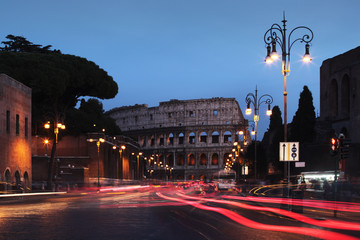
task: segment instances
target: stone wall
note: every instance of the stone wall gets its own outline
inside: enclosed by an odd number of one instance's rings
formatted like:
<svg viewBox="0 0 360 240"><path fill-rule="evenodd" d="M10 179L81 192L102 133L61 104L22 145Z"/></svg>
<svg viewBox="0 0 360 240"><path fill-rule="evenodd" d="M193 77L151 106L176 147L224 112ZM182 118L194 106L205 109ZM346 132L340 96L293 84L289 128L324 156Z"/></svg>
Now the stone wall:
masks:
<svg viewBox="0 0 360 240"><path fill-rule="evenodd" d="M4 74L0 74L0 158L0 182L3 182L4 187L9 189L11 184L13 189L18 188L20 184L31 188L31 103L31 89L19 82Z"/></svg>
<svg viewBox="0 0 360 240"><path fill-rule="evenodd" d="M346 162L346 175L356 176L360 176L360 127L360 46L347 52L326 60L323 63L320 69L320 105L321 109L320 114L320 121L328 123L331 127L328 135L343 133L347 139L351 139L350 158ZM329 139L325 139L322 141L330 141Z"/></svg>

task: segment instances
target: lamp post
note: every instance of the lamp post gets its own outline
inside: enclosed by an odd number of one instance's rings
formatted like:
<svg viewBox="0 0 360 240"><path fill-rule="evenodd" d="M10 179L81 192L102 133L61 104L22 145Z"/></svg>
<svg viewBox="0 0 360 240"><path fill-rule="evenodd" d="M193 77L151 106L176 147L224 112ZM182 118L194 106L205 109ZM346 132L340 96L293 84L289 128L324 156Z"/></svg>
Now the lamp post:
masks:
<svg viewBox="0 0 360 240"><path fill-rule="evenodd" d="M105 142L105 139L101 138L97 138L99 139L87 139L88 142L96 142L97 150L98 163L97 161L98 175L97 184L99 189L100 185L100 144Z"/></svg>
<svg viewBox="0 0 360 240"><path fill-rule="evenodd" d="M121 176L120 176L119 172L120 174L120 165L122 170L123 162L123 151L127 148L125 147L127 146L123 145L119 147L120 160L120 164L118 164L117 169L117 178L119 179L121 177L122 179L122 173Z"/></svg>
<svg viewBox="0 0 360 240"><path fill-rule="evenodd" d="M140 173L140 156L142 156L142 152L139 152L137 155L137 177L140 181L141 180Z"/></svg>
<svg viewBox="0 0 360 240"><path fill-rule="evenodd" d="M287 92L286 87L287 81L287 77L290 73L290 52L292 47L296 42L305 43L305 53L302 60L305 62L309 62L312 60L309 52L310 44L313 38L313 33L311 29L304 26L300 26L292 29L288 35L287 34L285 14L284 12L284 17L282 21L283 25L282 27L278 24L273 24L266 32L264 36L264 41L267 45L267 55L265 59L265 63L271 63L280 58L276 50L276 45L279 45L282 53L282 73L284 77L284 142L287 142ZM292 41L292 37L295 32L300 32L297 30L303 30L303 36L301 33L299 37ZM284 166L284 174L286 178L286 163ZM290 164L288 164L288 168L290 171Z"/></svg>
<svg viewBox="0 0 360 240"><path fill-rule="evenodd" d="M63 124L56 121L54 124L54 132L55 138L53 142L50 159L48 173L48 186L47 186L49 190L52 188L53 170L54 160L56 152L56 146L58 143L58 138L59 130L65 130L66 128L67 127ZM50 129L51 128L51 124L49 120L48 122L44 124L44 128L46 129ZM47 152L47 149L46 150Z"/></svg>
<svg viewBox="0 0 360 240"><path fill-rule="evenodd" d="M49 139L44 139L45 149L45 156L49 156L47 155L48 149Z"/></svg>
<svg viewBox="0 0 360 240"><path fill-rule="evenodd" d="M255 136L255 147L254 152L255 150L254 167L254 172L255 182L257 178L257 147L256 149L257 143L257 123L259 120L259 110L260 106L262 103L266 103L268 105L268 109L266 113L270 116L272 114L271 109L271 104L273 100L272 96L268 94L263 95L258 98L257 92L257 88L256 86L255 93L256 94L250 93L248 93L245 99L245 101L247 104L246 115L250 115L252 111L251 108L251 104L253 105L254 109L254 130L253 132Z"/></svg>

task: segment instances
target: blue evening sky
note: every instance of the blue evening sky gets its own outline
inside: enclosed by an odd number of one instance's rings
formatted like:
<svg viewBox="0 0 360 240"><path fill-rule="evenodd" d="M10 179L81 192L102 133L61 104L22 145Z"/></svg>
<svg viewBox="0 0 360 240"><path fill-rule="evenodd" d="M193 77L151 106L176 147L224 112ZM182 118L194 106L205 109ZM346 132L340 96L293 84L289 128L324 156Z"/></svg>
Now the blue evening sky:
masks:
<svg viewBox="0 0 360 240"><path fill-rule="evenodd" d="M0 19L0 41L4 41L6 35L10 34L23 36L33 43L44 45L50 44L64 53L84 57L96 63L111 75L118 84L120 93L113 99L102 101L105 110L127 105L144 104L151 106L158 106L159 102L174 99L182 100L217 97L235 97L244 111L246 107L245 96L257 86L259 95L270 94L274 99L274 105L278 105L283 113L283 79L280 62L271 66L265 65L264 60L266 54L264 35L267 29L274 23L280 24L285 10L289 30L302 25L313 29L314 37L310 51L314 61L309 65L304 65L300 60L304 52L304 45L296 42L291 51L291 73L288 79L288 121L290 123L297 109L299 97L304 85L308 86L313 95L316 112L320 113L319 94L320 96L319 70L323 61L352 49L360 45L360 22L359 18L360 0L299 0L273 1L255 0L251 1L231 0L70 0L55 1L43 0L15 0L13 1L2 1ZM260 139L268 127L269 121L265 114L266 106L262 105L260 109L259 134Z"/></svg>

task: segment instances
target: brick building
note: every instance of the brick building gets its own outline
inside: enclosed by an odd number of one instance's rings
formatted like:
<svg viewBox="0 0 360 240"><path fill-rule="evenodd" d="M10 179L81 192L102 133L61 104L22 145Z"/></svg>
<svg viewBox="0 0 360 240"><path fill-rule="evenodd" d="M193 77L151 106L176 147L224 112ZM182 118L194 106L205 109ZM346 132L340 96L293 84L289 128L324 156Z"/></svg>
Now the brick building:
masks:
<svg viewBox="0 0 360 240"><path fill-rule="evenodd" d="M0 182L2 182L1 187L6 189L14 188L18 188L20 184L31 187L32 172L31 159L31 89L19 82L4 74L0 74L0 157Z"/></svg>
<svg viewBox="0 0 360 240"><path fill-rule="evenodd" d="M144 172L141 165L136 165L136 157L139 152L139 146L135 142L128 138L123 136L112 137L101 133L88 133L87 135L73 136L60 136L55 157L55 167L54 171L55 175L54 183L61 186L72 186L76 184L78 186L92 186L97 185L98 179L101 185L111 184L116 185L120 183L124 180L134 180L139 179L140 171ZM52 141L47 146L44 142L45 137L34 136L32 149L33 157L33 180L36 188L40 188L46 185ZM97 144L98 139L104 139L100 143L98 149ZM122 145L126 149L121 149Z"/></svg>
<svg viewBox="0 0 360 240"><path fill-rule="evenodd" d="M117 124L125 135L133 138L140 145L141 149L144 153L142 157L147 160L147 168L149 176L157 178L190 179L210 179L214 173L224 168L225 162L232 150L234 141L237 141L239 130L246 130L248 123L244 118L238 103L234 98L212 98L210 99L182 100L171 100L167 102L160 102L158 107L149 107L146 105L141 105L127 106L113 109L108 112L111 117L115 119Z"/></svg>

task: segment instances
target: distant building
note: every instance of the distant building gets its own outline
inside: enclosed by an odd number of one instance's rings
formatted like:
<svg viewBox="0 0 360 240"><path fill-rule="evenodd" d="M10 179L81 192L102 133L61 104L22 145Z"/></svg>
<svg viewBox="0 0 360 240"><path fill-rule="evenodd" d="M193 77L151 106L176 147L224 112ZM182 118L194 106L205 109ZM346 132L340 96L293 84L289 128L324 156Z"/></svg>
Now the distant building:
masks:
<svg viewBox="0 0 360 240"><path fill-rule="evenodd" d="M87 186L96 186L98 181L101 185L105 185L109 184L116 185L125 180L135 180L139 179L140 171L143 171L143 164L138 166L136 160L139 150L137 143L128 138L123 136L119 136L115 138L101 133L89 133L85 135L75 136L60 136L56 151L54 175L54 184L60 187ZM47 146L44 142L44 138L39 136L34 136L32 149L33 173L33 180L34 188L40 188L46 185L52 141ZM98 139L104 139L100 143L98 148L97 143Z"/></svg>
<svg viewBox="0 0 360 240"><path fill-rule="evenodd" d="M146 105L141 105L127 106L113 109L108 112L111 117L115 119L123 134L133 138L140 146L147 165L147 175L154 178L171 179L211 179L212 174L220 170L224 169L225 162L232 150L233 144L238 138L237 134L239 130L246 130L248 123L244 118L238 103L234 98L213 98L209 99L183 100L171 100L167 102L160 102L158 107L149 107Z"/></svg>
<svg viewBox="0 0 360 240"><path fill-rule="evenodd" d="M0 74L0 157L0 181L1 183L0 188L6 190L18 188L21 186L31 187L31 175L32 171L31 160L31 89L19 82L4 74Z"/></svg>
<svg viewBox="0 0 360 240"><path fill-rule="evenodd" d="M360 90L360 46L347 52L324 61L320 69L320 120L321 124L329 129L328 133L324 135L330 142L330 137L334 134L344 133L346 139L351 140L350 153L348 159L340 161L340 166L347 176L360 176Z"/></svg>

